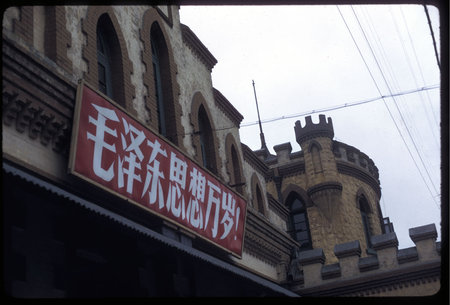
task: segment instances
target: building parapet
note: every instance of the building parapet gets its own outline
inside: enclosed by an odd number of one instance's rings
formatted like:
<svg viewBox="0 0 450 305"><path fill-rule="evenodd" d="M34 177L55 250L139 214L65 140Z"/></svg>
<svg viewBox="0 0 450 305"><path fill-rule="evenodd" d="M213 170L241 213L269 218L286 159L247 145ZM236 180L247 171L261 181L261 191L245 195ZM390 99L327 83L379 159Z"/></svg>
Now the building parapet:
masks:
<svg viewBox="0 0 450 305"><path fill-rule="evenodd" d="M334 140L332 148L336 161L345 162L359 168L363 171L369 173L377 182L379 178L379 173L378 169L375 165L374 161L364 153L354 147L344 143Z"/></svg>
<svg viewBox="0 0 450 305"><path fill-rule="evenodd" d="M215 88L213 88L214 98L215 102L219 109L221 109L228 118L234 123L236 127L239 127L240 123L242 122L243 118L242 114L230 103L220 91Z"/></svg>
<svg viewBox="0 0 450 305"><path fill-rule="evenodd" d="M321 248L301 252L299 256L291 264L291 268L299 268L299 270L290 270L289 274L302 274L297 279L303 279L303 286L299 292L307 295L317 293L333 295L332 290L336 293L339 289L339 294L364 290L364 286L359 285L364 281L369 281L370 277L377 278L384 285L389 282L387 278L391 277L397 281L406 281L413 277L413 273L419 273L424 276L436 279L440 277L440 242L436 243L437 232L434 224L432 224L410 229L410 237L417 246L398 250L398 240L394 232L371 237L371 241L376 254L366 257L360 257L361 253L360 243L356 240L334 246L334 252L339 261L334 264L325 265L325 257ZM347 286L351 281L355 287ZM386 280L381 281L384 273ZM357 281L358 277L362 281Z"/></svg>
<svg viewBox="0 0 450 305"><path fill-rule="evenodd" d="M182 33L183 40L189 48L193 50L197 57L205 64L207 68L211 71L213 67L217 64L217 60L205 46L189 27L183 24L180 24Z"/></svg>

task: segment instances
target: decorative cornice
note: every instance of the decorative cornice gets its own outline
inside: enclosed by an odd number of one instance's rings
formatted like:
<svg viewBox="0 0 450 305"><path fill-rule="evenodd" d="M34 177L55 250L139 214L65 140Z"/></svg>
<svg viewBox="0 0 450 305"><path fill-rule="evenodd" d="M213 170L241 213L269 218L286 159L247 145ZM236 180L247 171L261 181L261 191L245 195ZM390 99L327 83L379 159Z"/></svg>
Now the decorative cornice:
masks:
<svg viewBox="0 0 450 305"><path fill-rule="evenodd" d="M287 221L288 219L289 214L289 210L277 200L269 193L267 193L269 208L282 218L283 220Z"/></svg>
<svg viewBox="0 0 450 305"><path fill-rule="evenodd" d="M284 260L288 261L293 247L299 247L299 244L295 241L285 232L276 227L256 211L250 208L247 210L246 235L251 233L255 240L259 242L261 245L266 244L266 246L270 245L279 255L278 258L278 262L284 259ZM248 240L244 240L244 247L247 241Z"/></svg>
<svg viewBox="0 0 450 305"><path fill-rule="evenodd" d="M17 131L21 133L26 132L31 139L39 139L41 144L45 146L51 144L54 151L64 154L68 154L70 143L70 133L72 116L76 92L75 86L67 81L50 68L45 65L13 43L3 39L3 51L2 55L3 65L2 77L3 123L7 126L14 126Z"/></svg>
<svg viewBox="0 0 450 305"><path fill-rule="evenodd" d="M217 64L217 60L204 45L200 40L189 27L183 24L180 24L181 28L183 41L198 57L205 65L211 71L213 67Z"/></svg>
<svg viewBox="0 0 450 305"><path fill-rule="evenodd" d="M305 174L305 162L303 161L298 161L296 162L292 162L288 164L280 166L278 169L279 173L279 175L283 177L287 177L297 175Z"/></svg>
<svg viewBox="0 0 450 305"><path fill-rule="evenodd" d="M334 140L332 146L333 152L336 158L342 159L342 161L347 161L352 164L356 166L361 167L362 170L367 171L377 180L379 179L379 173L378 169L372 159L364 153L354 147L344 143ZM345 151L345 155L343 156L340 150L341 147Z"/></svg>
<svg viewBox="0 0 450 305"><path fill-rule="evenodd" d="M214 88L213 87L214 98L215 102L219 109L221 109L227 117L231 119L237 128L238 127L243 119L243 117L233 105L223 96L221 92Z"/></svg>
<svg viewBox="0 0 450 305"><path fill-rule="evenodd" d="M312 197L318 193L326 191L334 191L341 192L343 187L341 183L334 181L330 181L328 182L320 183L315 185L311 187L307 190L307 194Z"/></svg>
<svg viewBox="0 0 450 305"><path fill-rule="evenodd" d="M381 189L380 185L379 180L377 180L372 176L361 169L348 163L343 161L337 160L336 163L338 172L342 174L345 174L356 178L363 181L373 188L379 199L381 196Z"/></svg>
<svg viewBox="0 0 450 305"><path fill-rule="evenodd" d="M241 144L242 150L243 152L244 160L251 165L254 169L260 173L265 177L266 177L269 169L266 164L258 158L254 152L246 145L242 143Z"/></svg>

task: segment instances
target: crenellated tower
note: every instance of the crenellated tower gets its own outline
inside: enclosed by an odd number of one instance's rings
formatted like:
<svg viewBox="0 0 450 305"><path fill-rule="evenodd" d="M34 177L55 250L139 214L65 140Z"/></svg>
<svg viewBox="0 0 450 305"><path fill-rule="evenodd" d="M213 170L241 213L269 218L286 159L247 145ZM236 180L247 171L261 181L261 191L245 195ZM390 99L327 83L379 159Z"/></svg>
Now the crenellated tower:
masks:
<svg viewBox="0 0 450 305"><path fill-rule="evenodd" d="M322 248L328 263L336 262L337 258L332 250L334 245L356 240L360 241L363 257L374 254L371 238L372 236L385 233L379 202L381 195L380 183L378 179L378 170L372 160L365 154L354 147L334 140L334 131L332 119L321 114L318 123L313 122L311 116L306 116L304 125L298 120L294 128L297 141L302 150L294 153L289 143L280 144L274 147L277 155L265 159L266 164L272 169L273 176L269 180L273 181L273 187L268 187L272 192L273 197L277 197L290 211L291 215L288 221L288 230L294 236L300 236L299 243L309 243L308 247L301 248L301 250ZM296 199L303 203L303 209L298 203L294 206ZM305 218L304 222L295 220Z"/></svg>

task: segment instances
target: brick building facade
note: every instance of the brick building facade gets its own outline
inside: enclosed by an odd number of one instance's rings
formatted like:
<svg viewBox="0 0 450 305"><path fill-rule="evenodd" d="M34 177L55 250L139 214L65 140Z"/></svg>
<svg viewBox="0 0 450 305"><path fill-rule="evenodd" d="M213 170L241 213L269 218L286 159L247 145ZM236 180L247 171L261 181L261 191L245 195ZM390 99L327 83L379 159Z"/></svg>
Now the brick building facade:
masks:
<svg viewBox="0 0 450 305"><path fill-rule="evenodd" d="M410 229L410 235L417 247L399 250L392 225L381 213L379 203L381 191L377 168L372 160L358 149L335 140L331 118L320 115L317 125L308 116L304 127L298 121L294 127L300 151L292 152L291 143L275 145L276 156L264 149L253 151L239 140L239 127L243 117L212 83L211 72L217 61L189 27L180 23L178 6L58 6L52 7L24 6L8 8L4 13L2 38L3 80L3 118L2 122L5 282L6 294L22 297L121 296L269 296L328 295L428 295L438 293L440 285L440 243L436 243L435 225ZM126 113L141 123L244 199L247 204L243 252L239 258L206 242L190 230L140 209L69 174L67 170L72 136L73 119L79 80L83 80L122 107Z"/></svg>

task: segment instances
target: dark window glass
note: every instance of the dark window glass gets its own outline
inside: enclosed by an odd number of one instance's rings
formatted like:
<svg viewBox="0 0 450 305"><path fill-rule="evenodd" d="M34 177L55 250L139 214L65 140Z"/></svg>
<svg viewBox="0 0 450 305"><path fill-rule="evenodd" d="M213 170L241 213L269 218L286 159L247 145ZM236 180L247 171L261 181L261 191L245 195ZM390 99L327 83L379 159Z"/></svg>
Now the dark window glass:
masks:
<svg viewBox="0 0 450 305"><path fill-rule="evenodd" d="M205 110L202 105L199 110L198 119L199 131L200 145L202 157L202 162L204 167L208 169L213 173L217 173L215 162L215 151L214 146L213 135L211 125Z"/></svg>
<svg viewBox="0 0 450 305"><path fill-rule="evenodd" d="M367 244L367 247L370 248L372 247L371 240L371 235L369 217L370 210L369 205L365 197L363 196L359 199L359 203L362 221L363 227L364 232Z"/></svg>
<svg viewBox="0 0 450 305"><path fill-rule="evenodd" d="M292 196L290 204L291 212L291 230L293 238L300 243L301 247L300 250L312 249L312 245L309 228L306 209L304 204L302 200L301 200L296 196Z"/></svg>
<svg viewBox="0 0 450 305"><path fill-rule="evenodd" d="M157 47L157 44L155 40L151 38L152 57L153 69L153 73L155 89L155 95L157 103L158 126L158 130L161 135L167 136L166 124L165 119L165 111L163 95L161 73L161 69L159 51Z"/></svg>
<svg viewBox="0 0 450 305"><path fill-rule="evenodd" d="M108 44L107 36L105 31L100 24L97 28L97 49L98 71L98 82L99 90L108 96L113 98L111 67L111 56L110 47Z"/></svg>

